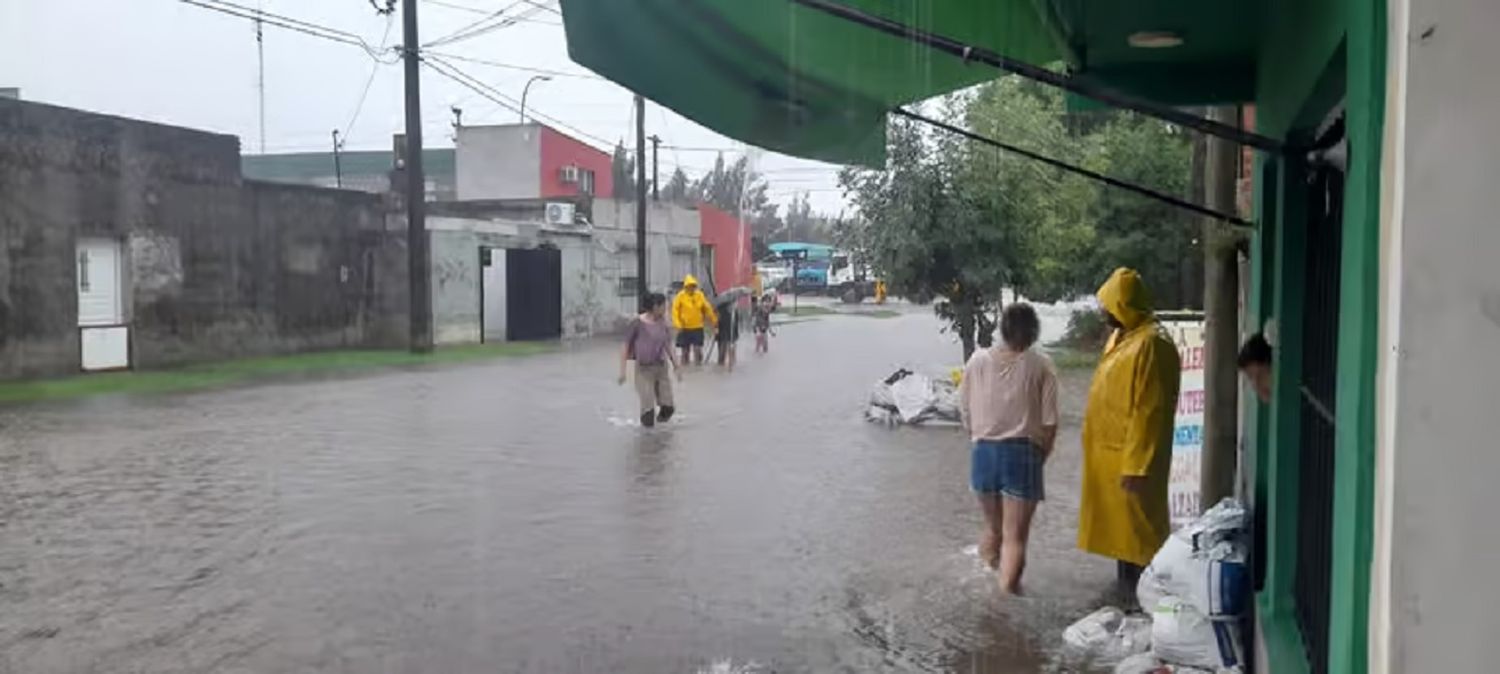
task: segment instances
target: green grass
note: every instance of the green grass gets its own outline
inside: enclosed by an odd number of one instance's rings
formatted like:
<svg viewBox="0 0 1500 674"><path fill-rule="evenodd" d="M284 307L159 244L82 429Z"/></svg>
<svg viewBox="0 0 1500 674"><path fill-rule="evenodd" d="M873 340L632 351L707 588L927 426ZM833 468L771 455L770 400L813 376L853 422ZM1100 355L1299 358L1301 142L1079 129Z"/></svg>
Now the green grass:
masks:
<svg viewBox="0 0 1500 674"><path fill-rule="evenodd" d="M843 315L882 319L894 318L900 316L900 312L888 309L863 310L852 308L846 311L819 305L804 305L793 310L787 306L785 313L791 316L804 317L838 316Z"/></svg>
<svg viewBox="0 0 1500 674"><path fill-rule="evenodd" d="M1068 347L1060 347L1054 346L1047 351L1058 369L1090 369L1096 367L1099 359L1099 352L1090 350L1086 351Z"/></svg>
<svg viewBox="0 0 1500 674"><path fill-rule="evenodd" d="M106 394L131 393L163 393L196 390L273 377L338 372L417 365L451 363L483 359L532 355L552 351L557 346L547 343L506 343L445 348L425 355L393 350L361 350L335 351L241 359L162 370L101 373L43 380L0 382L0 403L24 403L63 400Z"/></svg>
<svg viewBox="0 0 1500 674"><path fill-rule="evenodd" d="M839 312L828 307L816 305L804 305L793 308L788 307L786 312L788 315L801 317L814 316L818 316L837 315Z"/></svg>

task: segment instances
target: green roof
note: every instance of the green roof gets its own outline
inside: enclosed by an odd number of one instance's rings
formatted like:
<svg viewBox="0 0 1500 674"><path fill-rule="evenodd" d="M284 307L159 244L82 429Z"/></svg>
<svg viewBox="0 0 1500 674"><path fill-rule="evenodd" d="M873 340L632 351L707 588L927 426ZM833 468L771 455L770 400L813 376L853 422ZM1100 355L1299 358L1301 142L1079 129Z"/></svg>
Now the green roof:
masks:
<svg viewBox="0 0 1500 674"><path fill-rule="evenodd" d="M965 63L962 59L783 0L561 0L570 56L578 63L715 131L771 150L834 162L877 164L884 158L886 112L892 108L995 78L995 70ZM1007 56L1038 63L1057 61L1063 54L1031 0L987 0L982 2L887 0L843 0L844 4L892 20L968 42L990 46Z"/></svg>
<svg viewBox="0 0 1500 674"><path fill-rule="evenodd" d="M268 181L300 183L335 175L333 152L309 152L280 154L242 155L242 174L246 178ZM393 168L394 152L386 150L370 151L344 151L339 154L340 171L345 177L369 176L384 176ZM450 183L455 175L455 151L449 148L423 150L424 172L434 179L445 179Z"/></svg>

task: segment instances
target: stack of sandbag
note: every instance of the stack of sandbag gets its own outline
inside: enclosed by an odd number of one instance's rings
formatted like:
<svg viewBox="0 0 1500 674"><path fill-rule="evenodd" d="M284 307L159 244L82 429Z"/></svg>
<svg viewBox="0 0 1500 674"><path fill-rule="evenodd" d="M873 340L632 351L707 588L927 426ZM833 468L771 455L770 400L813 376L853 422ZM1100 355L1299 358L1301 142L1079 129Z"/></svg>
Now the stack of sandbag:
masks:
<svg viewBox="0 0 1500 674"><path fill-rule="evenodd" d="M1243 668L1243 649L1239 625L1250 595L1245 536L1249 517L1241 504L1232 498L1224 500L1191 523L1171 535L1142 574L1137 590L1137 599L1152 621L1150 658L1170 671L1240 672ZM1122 663L1116 671L1125 674L1164 671L1145 667L1151 663L1144 657Z"/></svg>
<svg viewBox="0 0 1500 674"><path fill-rule="evenodd" d="M902 368L876 384L871 393L865 415L868 421L889 425L909 424L913 425L934 422L953 424L960 422L959 402L956 387L950 380L930 377Z"/></svg>

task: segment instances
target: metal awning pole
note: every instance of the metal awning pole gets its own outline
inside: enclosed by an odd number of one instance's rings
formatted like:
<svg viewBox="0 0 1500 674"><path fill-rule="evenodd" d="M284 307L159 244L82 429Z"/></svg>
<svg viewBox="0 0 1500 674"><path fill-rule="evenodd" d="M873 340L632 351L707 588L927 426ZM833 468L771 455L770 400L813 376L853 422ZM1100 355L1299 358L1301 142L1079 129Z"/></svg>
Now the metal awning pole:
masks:
<svg viewBox="0 0 1500 674"><path fill-rule="evenodd" d="M1208 208L1171 195L1127 182L1084 168L1076 166L1006 143L976 133L905 109L892 110L893 114L924 123L951 133L1041 162L1064 171L1083 176L1129 192L1164 202L1200 215L1214 218L1238 227L1253 228L1253 223L1237 216Z"/></svg>
<svg viewBox="0 0 1500 674"><path fill-rule="evenodd" d="M1282 153L1285 149L1282 141L1197 116L1172 107L1118 93L1096 85L1028 63L1009 58L984 48L969 45L851 7L834 0L788 0L794 3L944 52L969 62L979 62L1007 72L1050 85L1115 107L1133 111L1206 134L1272 153Z"/></svg>

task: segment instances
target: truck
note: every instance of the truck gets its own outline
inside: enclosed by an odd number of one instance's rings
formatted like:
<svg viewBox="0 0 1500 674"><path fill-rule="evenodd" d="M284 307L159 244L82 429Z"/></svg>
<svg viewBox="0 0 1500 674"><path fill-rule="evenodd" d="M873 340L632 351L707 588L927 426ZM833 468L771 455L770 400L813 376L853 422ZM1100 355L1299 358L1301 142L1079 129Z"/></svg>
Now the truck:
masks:
<svg viewBox="0 0 1500 674"><path fill-rule="evenodd" d="M826 287L828 294L837 297L844 303L857 304L867 298L876 296L877 281L869 265L861 261L849 251L835 250L830 257L827 273Z"/></svg>

